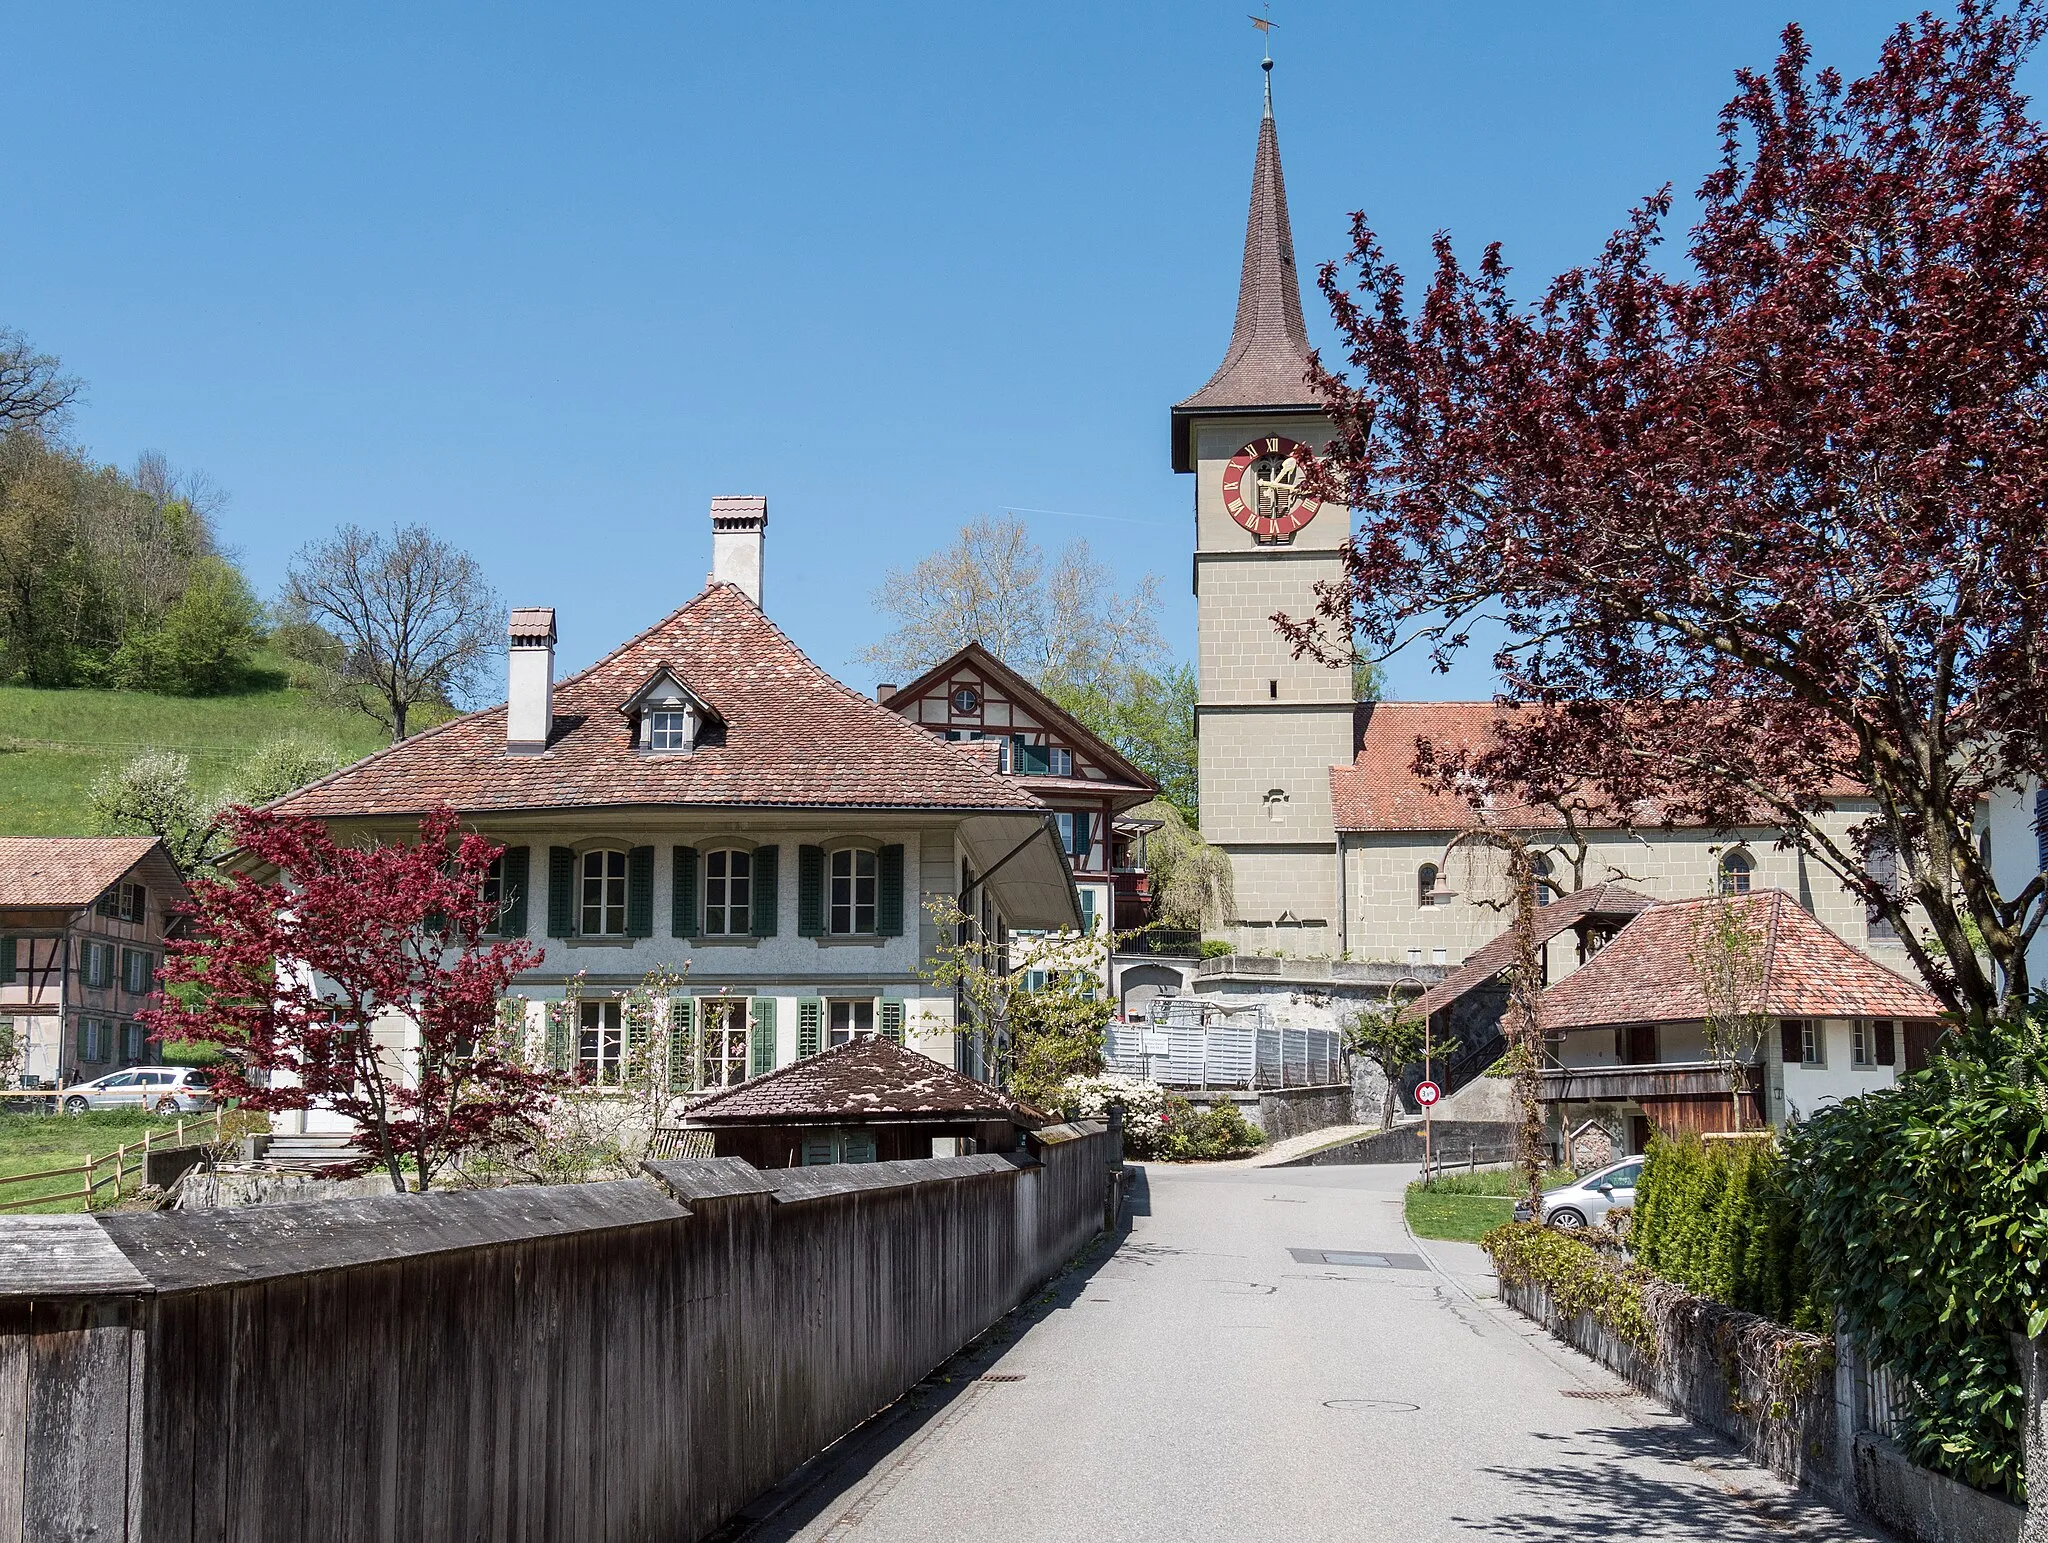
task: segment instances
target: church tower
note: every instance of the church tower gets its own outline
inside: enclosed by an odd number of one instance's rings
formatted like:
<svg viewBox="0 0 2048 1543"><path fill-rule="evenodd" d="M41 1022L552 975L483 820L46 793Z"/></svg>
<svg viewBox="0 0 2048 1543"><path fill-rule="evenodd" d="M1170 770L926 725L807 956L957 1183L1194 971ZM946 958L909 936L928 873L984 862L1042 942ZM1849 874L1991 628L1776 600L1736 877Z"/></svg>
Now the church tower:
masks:
<svg viewBox="0 0 2048 1543"><path fill-rule="evenodd" d="M1194 577L1198 616L1199 789L1202 835L1231 856L1235 879L1234 941L1241 950L1332 956L1336 953L1339 874L1330 769L1352 760L1354 708L1350 672L1294 658L1269 619L1278 611L1301 618L1315 610L1317 582L1342 579L1340 548L1350 533L1348 511L1300 495L1302 449L1321 450L1332 430L1304 380L1309 353L1271 100L1269 57L1235 321L1224 360L1204 387L1171 409L1173 470L1196 476Z"/></svg>

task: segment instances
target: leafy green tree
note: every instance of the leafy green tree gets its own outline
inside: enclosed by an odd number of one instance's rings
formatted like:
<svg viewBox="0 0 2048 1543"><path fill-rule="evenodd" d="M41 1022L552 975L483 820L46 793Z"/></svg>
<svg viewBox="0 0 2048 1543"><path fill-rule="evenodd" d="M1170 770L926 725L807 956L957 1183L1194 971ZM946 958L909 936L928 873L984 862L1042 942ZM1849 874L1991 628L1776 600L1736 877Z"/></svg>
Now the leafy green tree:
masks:
<svg viewBox="0 0 2048 1543"><path fill-rule="evenodd" d="M1193 932L1204 930L1211 921L1225 921L1234 911L1234 874L1227 854L1203 841L1190 816L1164 797L1133 810L1133 818L1158 820L1161 825L1146 836L1146 856L1156 923L1169 930Z"/></svg>
<svg viewBox="0 0 2048 1543"><path fill-rule="evenodd" d="M162 841L174 865L187 876L210 872L229 845L225 817L234 807L264 804L338 768L342 759L332 750L287 737L259 747L222 789L208 794L195 785L188 757L172 751L149 751L95 781L87 798L102 834L153 836Z"/></svg>
<svg viewBox="0 0 2048 1543"><path fill-rule="evenodd" d="M115 679L123 686L177 695L215 695L235 688L247 678L262 612L240 571L219 557L208 556L195 563L184 589L155 630L130 634L114 658Z"/></svg>
<svg viewBox="0 0 2048 1543"><path fill-rule="evenodd" d="M1158 784L1160 798L1191 822L1198 820L1197 744L1194 718L1198 692L1194 668L1178 661L1155 672L1132 665L1082 681L1055 679L1042 683L1050 697Z"/></svg>
<svg viewBox="0 0 2048 1543"><path fill-rule="evenodd" d="M1350 1052L1372 1062L1382 1074L1385 1082L1382 1113L1382 1129L1391 1128L1394 1119L1397 1081L1408 1068L1423 1061L1426 1045L1426 1020L1401 1001L1391 999L1382 1006L1362 1008L1348 1017L1344 1026L1345 1042Z"/></svg>

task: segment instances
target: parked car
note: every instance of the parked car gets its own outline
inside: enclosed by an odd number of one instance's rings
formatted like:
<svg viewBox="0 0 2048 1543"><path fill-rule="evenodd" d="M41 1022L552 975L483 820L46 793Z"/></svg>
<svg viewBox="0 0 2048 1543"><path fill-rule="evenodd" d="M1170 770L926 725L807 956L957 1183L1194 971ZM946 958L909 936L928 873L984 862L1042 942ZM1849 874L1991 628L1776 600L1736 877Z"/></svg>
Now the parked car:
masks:
<svg viewBox="0 0 2048 1543"><path fill-rule="evenodd" d="M164 1114L199 1112L211 1109L213 1098L205 1070L188 1067L134 1067L62 1089L58 1096L59 1106L66 1114L79 1114L93 1109L140 1108Z"/></svg>
<svg viewBox="0 0 2048 1543"><path fill-rule="evenodd" d="M1601 1222L1611 1209L1633 1206L1635 1187L1644 1165L1644 1157L1636 1156L1610 1166L1572 1184L1542 1192L1542 1221L1566 1231ZM1529 1220L1527 1201L1517 1202L1515 1214L1517 1220Z"/></svg>

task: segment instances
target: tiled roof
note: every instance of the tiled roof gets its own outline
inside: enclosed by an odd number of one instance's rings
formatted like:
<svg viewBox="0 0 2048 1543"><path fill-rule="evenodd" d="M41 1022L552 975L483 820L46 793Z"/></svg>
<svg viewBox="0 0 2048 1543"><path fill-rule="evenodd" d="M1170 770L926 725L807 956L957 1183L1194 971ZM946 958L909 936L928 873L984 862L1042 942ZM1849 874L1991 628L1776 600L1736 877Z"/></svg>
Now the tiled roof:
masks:
<svg viewBox="0 0 2048 1543"><path fill-rule="evenodd" d="M1495 794L1481 794L1477 807L1462 794L1441 791L1423 781L1414 771L1418 740L1427 740L1440 754L1458 751L1482 752L1491 746L1502 720L1539 711L1534 708L1505 708L1493 702L1385 702L1364 704L1357 709L1354 762L1331 770L1331 792L1336 827L1346 831L1453 831L1480 821L1505 828L1538 830L1561 827L1562 820L1554 809ZM1831 797L1854 797L1865 791L1848 781L1828 788ZM1661 816L1655 807L1637 809L1638 824L1655 824ZM1772 818L1759 810L1755 824L1773 825Z"/></svg>
<svg viewBox="0 0 2048 1543"><path fill-rule="evenodd" d="M152 837L108 837L104 838L0 838L0 906L84 907L93 903L109 887L141 862L158 843Z"/></svg>
<svg viewBox="0 0 2048 1543"><path fill-rule="evenodd" d="M1538 1008L1545 1031L1639 1023L1692 1021L1706 1018L1708 1003L1693 963L1696 932L1707 908L1722 902L1710 898L1659 904L1633 920L1587 964L1542 992ZM1790 894L1772 889L1733 899L1760 935L1764 954L1762 987L1753 1011L1781 1017L1873 1017L1932 1019L1944 1011L1939 1001L1927 991L1857 951L1804 911Z"/></svg>
<svg viewBox="0 0 2048 1543"><path fill-rule="evenodd" d="M1535 935L1538 947L1587 919L1624 923L1655 905L1653 900L1619 884L1605 883L1571 893L1538 908ZM1412 1010L1425 1016L1448 1007L1513 965L1515 944L1512 927L1493 938L1468 957L1461 966L1418 998Z"/></svg>
<svg viewBox="0 0 2048 1543"><path fill-rule="evenodd" d="M880 1038L866 1037L800 1060L705 1099L686 1110L686 1121L725 1124L926 1116L1009 1118L1035 1127L1045 1119L1005 1092L974 1080L932 1058Z"/></svg>
<svg viewBox="0 0 2048 1543"><path fill-rule="evenodd" d="M514 754L507 749L504 705L467 715L419 734L285 797L272 806L286 814L323 817L418 813L444 802L462 811L666 805L1042 810L1034 794L835 680L806 657L737 587L715 583L685 606L554 690L554 732L543 754ZM716 712L724 727L690 753L636 752L621 706L661 663L675 667Z"/></svg>

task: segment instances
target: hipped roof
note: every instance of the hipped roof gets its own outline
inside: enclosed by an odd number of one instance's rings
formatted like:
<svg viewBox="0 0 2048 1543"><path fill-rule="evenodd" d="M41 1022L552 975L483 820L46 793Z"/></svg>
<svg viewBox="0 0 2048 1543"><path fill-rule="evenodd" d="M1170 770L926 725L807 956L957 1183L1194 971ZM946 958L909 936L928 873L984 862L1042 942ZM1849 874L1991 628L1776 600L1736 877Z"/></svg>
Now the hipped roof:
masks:
<svg viewBox="0 0 2048 1543"><path fill-rule="evenodd" d="M772 1071L707 1098L687 1110L686 1122L703 1124L806 1123L902 1118L1008 1119L1030 1127L1045 1123L1045 1117L1005 1092L979 1082L930 1057L877 1037L863 1037Z"/></svg>

